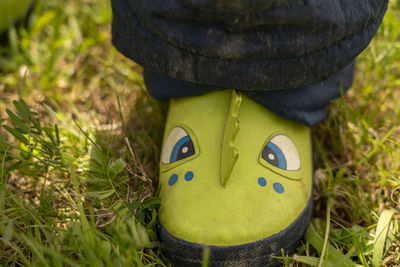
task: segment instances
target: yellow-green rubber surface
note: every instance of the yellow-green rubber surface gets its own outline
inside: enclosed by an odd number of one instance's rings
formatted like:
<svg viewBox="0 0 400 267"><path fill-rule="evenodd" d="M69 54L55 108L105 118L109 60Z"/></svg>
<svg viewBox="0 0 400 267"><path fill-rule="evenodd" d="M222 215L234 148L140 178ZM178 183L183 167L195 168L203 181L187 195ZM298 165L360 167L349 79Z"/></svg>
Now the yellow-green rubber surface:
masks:
<svg viewBox="0 0 400 267"><path fill-rule="evenodd" d="M225 91L214 92L201 96L171 100L165 132L162 156L164 160L160 165L161 173L160 178L162 203L160 209L160 222L172 235L187 241L206 245L225 246L244 244L266 238L286 228L299 216L306 206L312 190L312 162L310 130L304 125L286 120L271 112L244 96L238 114L240 128L232 144L240 154L227 183L223 186L221 182L221 159L225 127L231 104L232 90ZM270 164L262 158L262 151L274 136L288 136L297 149L300 167L295 170L286 170ZM191 156L171 163L165 162L168 158L171 144L166 142L170 132L177 127L185 129L193 143L195 153ZM288 161L286 166L297 166ZM294 156L285 155L289 161Z"/></svg>
<svg viewBox="0 0 400 267"><path fill-rule="evenodd" d="M33 0L0 0L0 33L3 32L9 28L10 26L27 13L29 8L32 1Z"/></svg>

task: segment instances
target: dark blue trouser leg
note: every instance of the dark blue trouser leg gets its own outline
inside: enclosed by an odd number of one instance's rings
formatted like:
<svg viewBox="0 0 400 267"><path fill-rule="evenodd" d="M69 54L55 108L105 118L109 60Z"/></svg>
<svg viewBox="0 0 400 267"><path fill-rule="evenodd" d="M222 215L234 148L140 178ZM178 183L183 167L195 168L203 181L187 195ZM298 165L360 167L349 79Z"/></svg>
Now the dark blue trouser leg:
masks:
<svg viewBox="0 0 400 267"><path fill-rule="evenodd" d="M351 86L353 78L354 66L354 62L327 80L319 83L304 87L294 89L270 91L241 91L246 95L263 106L287 119L297 121L310 126L322 121L327 115L327 106L331 100L338 98L343 93L347 91ZM144 73L144 80L149 92L154 98L165 101L173 98L193 96L201 95L212 91L228 89L223 87L211 86L203 85L172 78L161 73L145 70Z"/></svg>

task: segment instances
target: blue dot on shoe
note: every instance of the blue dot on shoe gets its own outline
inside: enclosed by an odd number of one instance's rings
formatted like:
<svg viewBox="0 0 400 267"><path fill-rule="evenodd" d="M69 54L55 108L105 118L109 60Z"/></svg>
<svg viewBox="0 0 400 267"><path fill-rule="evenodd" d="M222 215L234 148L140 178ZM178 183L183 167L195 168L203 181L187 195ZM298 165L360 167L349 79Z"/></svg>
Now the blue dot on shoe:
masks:
<svg viewBox="0 0 400 267"><path fill-rule="evenodd" d="M185 180L187 181L191 181L192 180L194 176L193 172L189 171L185 174Z"/></svg>
<svg viewBox="0 0 400 267"><path fill-rule="evenodd" d="M177 182L178 178L178 175L176 174L172 174L169 179L168 182L168 183L171 187L173 185Z"/></svg>
<svg viewBox="0 0 400 267"><path fill-rule="evenodd" d="M282 184L278 183L274 183L273 186L274 190L278 193L280 193L280 194L284 192L284 188Z"/></svg>
<svg viewBox="0 0 400 267"><path fill-rule="evenodd" d="M267 183L265 178L261 177L259 178L258 179L258 184L263 187L266 186Z"/></svg>

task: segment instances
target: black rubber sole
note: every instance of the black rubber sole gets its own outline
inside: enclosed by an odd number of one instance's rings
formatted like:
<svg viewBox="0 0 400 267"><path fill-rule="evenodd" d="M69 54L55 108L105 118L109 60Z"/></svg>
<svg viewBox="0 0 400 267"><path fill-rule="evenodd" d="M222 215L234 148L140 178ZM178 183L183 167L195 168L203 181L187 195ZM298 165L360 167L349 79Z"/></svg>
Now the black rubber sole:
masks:
<svg viewBox="0 0 400 267"><path fill-rule="evenodd" d="M304 235L311 217L313 201L313 195L312 193L306 207L295 221L286 228L280 232L267 238L255 242L234 246L208 246L189 242L178 238L172 235L161 225L159 230L160 236L164 251L174 267L193 267L202 265L204 249L208 247L210 251L209 262L209 267L234 266L249 266L253 267L262 266L274 266L280 261L270 256L282 256L281 248L286 254L291 253L299 246L300 241Z"/></svg>

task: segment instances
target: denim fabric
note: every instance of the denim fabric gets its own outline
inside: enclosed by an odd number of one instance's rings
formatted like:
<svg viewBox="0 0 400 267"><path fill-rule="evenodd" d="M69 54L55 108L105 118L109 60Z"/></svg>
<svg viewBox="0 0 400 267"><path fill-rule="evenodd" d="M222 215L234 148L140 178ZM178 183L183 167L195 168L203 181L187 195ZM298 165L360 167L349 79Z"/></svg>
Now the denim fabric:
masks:
<svg viewBox="0 0 400 267"><path fill-rule="evenodd" d="M368 44L377 30L387 8L388 0L214 0L112 0L113 16L113 43L123 54L132 59L149 71L159 72L171 77L199 84L238 89L244 91L263 91L300 88L326 80L349 64Z"/></svg>
<svg viewBox="0 0 400 267"><path fill-rule="evenodd" d="M294 89L266 91L241 91L246 95L263 106L287 119L297 121L307 125L311 126L323 120L327 115L327 106L331 100L337 98L351 87L353 77L354 65L353 63L329 79L310 86ZM149 92L155 99L166 101L172 98L186 97L191 96L198 96L213 91L229 89L222 87L202 85L171 78L163 74L144 69L144 81Z"/></svg>

